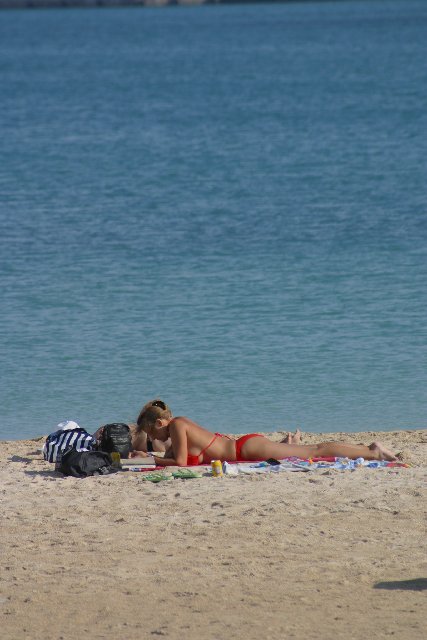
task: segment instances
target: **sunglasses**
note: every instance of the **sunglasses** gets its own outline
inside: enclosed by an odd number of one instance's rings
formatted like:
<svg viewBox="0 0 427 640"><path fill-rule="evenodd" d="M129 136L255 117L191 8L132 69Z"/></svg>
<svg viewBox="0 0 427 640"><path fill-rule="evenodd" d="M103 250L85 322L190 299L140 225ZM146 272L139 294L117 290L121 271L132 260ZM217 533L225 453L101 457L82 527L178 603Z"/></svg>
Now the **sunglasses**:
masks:
<svg viewBox="0 0 427 640"><path fill-rule="evenodd" d="M159 400L157 400L153 402L152 401L151 406L155 406L160 408L164 410L166 410L166 405L163 401Z"/></svg>

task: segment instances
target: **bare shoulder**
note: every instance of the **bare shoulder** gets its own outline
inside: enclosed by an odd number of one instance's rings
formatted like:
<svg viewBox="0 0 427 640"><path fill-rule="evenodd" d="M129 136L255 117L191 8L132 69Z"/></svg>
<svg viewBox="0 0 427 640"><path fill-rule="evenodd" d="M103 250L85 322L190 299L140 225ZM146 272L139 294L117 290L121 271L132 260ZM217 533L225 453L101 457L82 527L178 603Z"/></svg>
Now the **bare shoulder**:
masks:
<svg viewBox="0 0 427 640"><path fill-rule="evenodd" d="M179 428L180 429L187 427L191 422L189 419L183 416L179 416L172 418L172 419L169 423L169 427Z"/></svg>
<svg viewBox="0 0 427 640"><path fill-rule="evenodd" d="M178 416L172 419L169 423L169 428L170 434L175 433L185 433L189 436L189 433L194 434L202 429L197 423L184 416Z"/></svg>
<svg viewBox="0 0 427 640"><path fill-rule="evenodd" d="M190 429L194 430L196 428L200 429L200 425L199 425L190 419L184 416L178 416L173 418L169 424L169 428L172 428L172 430L184 431L188 431Z"/></svg>
<svg viewBox="0 0 427 640"><path fill-rule="evenodd" d="M179 416L174 418L169 424L169 427L172 427L172 432L173 430L180 431L186 431L188 434L189 430L193 435L197 432L201 434L204 432L211 433L203 427L194 421L184 416Z"/></svg>

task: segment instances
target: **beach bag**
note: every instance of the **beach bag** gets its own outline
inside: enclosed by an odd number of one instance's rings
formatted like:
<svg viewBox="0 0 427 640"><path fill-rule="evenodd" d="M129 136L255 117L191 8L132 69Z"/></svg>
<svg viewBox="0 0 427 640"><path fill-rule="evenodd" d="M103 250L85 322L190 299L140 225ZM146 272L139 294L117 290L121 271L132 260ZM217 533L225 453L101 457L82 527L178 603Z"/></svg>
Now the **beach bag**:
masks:
<svg viewBox="0 0 427 640"><path fill-rule="evenodd" d="M132 452L132 441L130 429L128 425L123 423L111 423L103 426L102 429L102 434L100 439L99 448L101 451L109 453L118 452L121 458L128 458L131 450Z"/></svg>
<svg viewBox="0 0 427 640"><path fill-rule="evenodd" d="M100 451L78 451L75 449L70 449L63 453L61 461L56 469L67 476L84 477L99 475L106 475L117 472L118 468L112 466L112 460L108 453Z"/></svg>
<svg viewBox="0 0 427 640"><path fill-rule="evenodd" d="M43 455L45 460L53 463L60 462L60 458L63 453L69 449L74 449L78 451L90 451L96 449L97 444L95 438L84 429L77 426L77 428L67 429L60 429L48 436L43 448Z"/></svg>

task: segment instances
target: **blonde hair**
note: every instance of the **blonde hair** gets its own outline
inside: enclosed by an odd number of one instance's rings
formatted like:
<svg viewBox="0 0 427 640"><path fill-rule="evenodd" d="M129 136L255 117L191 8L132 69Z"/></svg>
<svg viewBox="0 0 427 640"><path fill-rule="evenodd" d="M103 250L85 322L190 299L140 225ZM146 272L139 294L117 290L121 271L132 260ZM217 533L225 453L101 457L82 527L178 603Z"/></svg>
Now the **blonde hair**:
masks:
<svg viewBox="0 0 427 640"><path fill-rule="evenodd" d="M153 425L158 418L165 419L172 419L172 413L169 407L160 399L154 399L146 404L141 410L137 419L137 430L140 432Z"/></svg>

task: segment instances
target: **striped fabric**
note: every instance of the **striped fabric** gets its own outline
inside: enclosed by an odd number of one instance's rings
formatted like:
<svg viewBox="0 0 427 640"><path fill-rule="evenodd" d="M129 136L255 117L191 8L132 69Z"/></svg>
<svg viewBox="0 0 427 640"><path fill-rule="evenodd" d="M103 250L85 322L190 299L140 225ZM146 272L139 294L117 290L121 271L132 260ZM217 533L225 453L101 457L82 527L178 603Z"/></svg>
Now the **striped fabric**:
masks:
<svg viewBox="0 0 427 640"><path fill-rule="evenodd" d="M66 450L73 448L79 451L90 451L96 449L96 441L94 437L81 428L76 429L65 430L59 430L53 433L48 436L44 445L43 450L44 459L50 462L57 462L57 456L61 457Z"/></svg>

